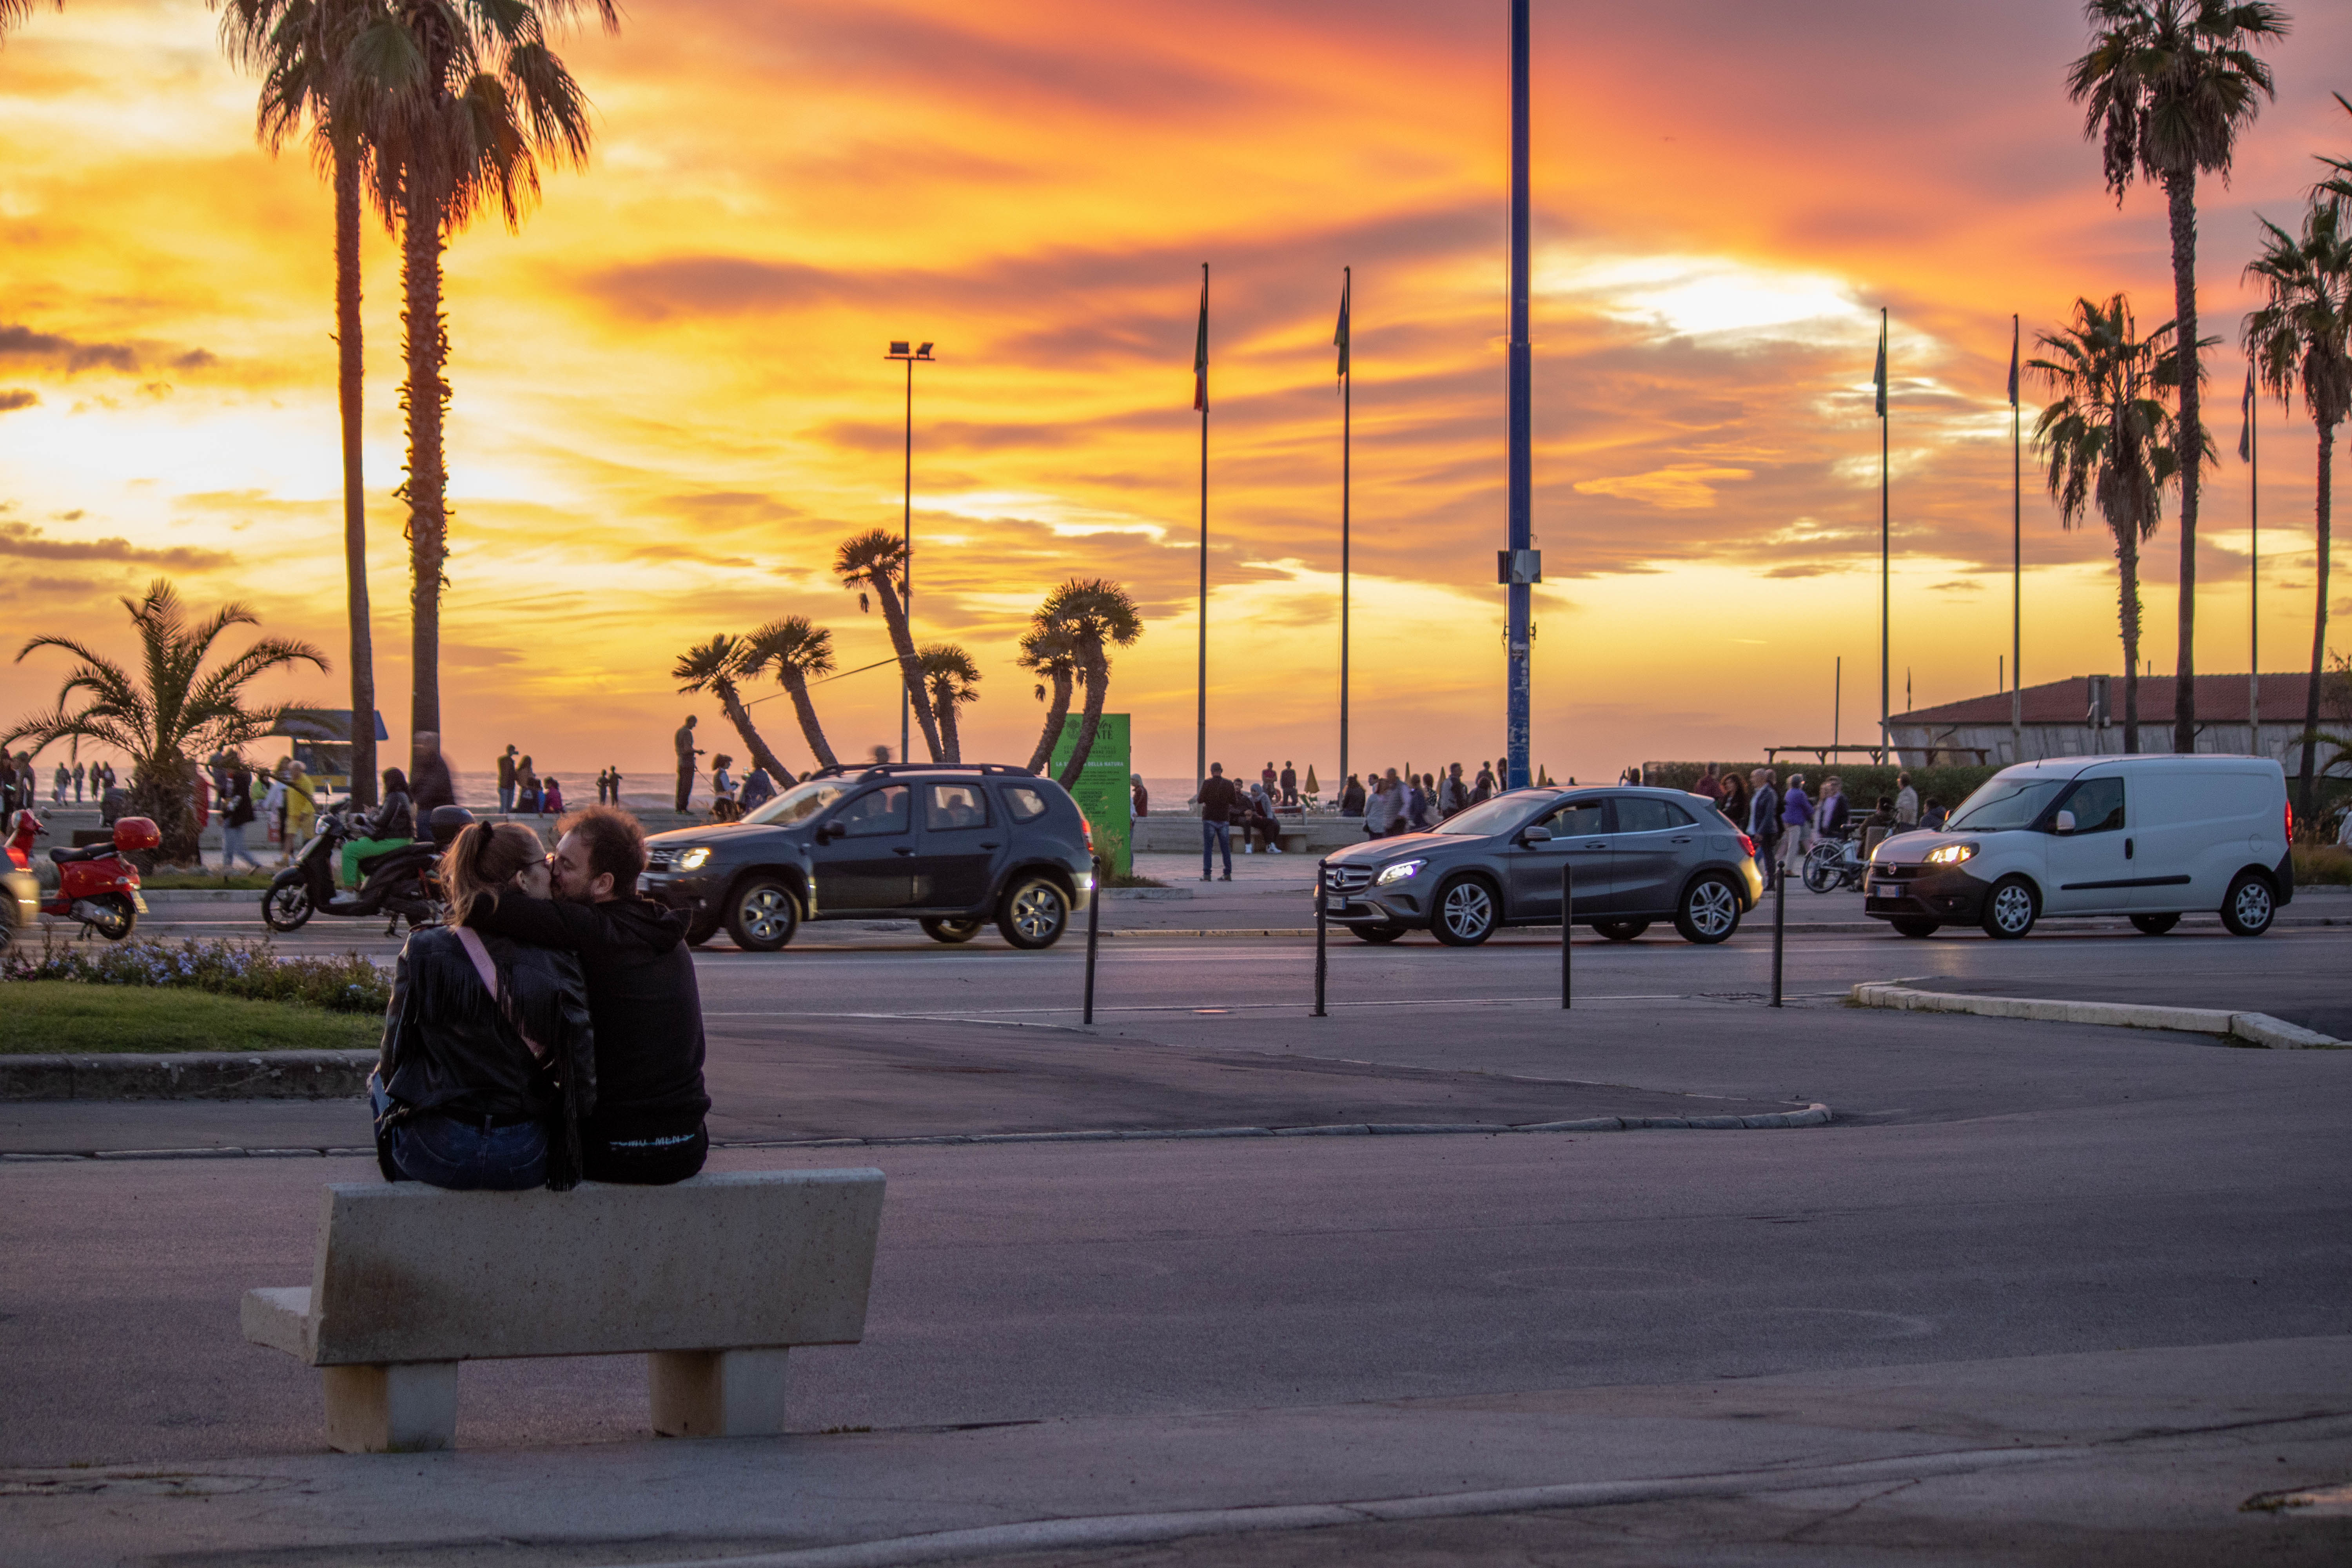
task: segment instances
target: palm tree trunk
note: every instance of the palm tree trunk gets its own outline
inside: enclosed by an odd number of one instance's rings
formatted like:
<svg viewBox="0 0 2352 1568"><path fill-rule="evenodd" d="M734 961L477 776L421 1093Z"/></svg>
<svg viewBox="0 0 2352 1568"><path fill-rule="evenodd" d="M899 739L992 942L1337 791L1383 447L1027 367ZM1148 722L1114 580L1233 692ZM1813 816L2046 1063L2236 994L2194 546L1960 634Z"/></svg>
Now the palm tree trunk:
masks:
<svg viewBox="0 0 2352 1568"><path fill-rule="evenodd" d="M1108 661L1098 647L1087 648L1085 657L1086 696L1081 723L1070 756L1056 781L1066 790L1073 790L1090 754L1105 703L1108 676Z"/></svg>
<svg viewBox="0 0 2352 1568"><path fill-rule="evenodd" d="M960 739L955 704L951 698L935 702L935 710L940 731L942 749L940 760L950 763L961 763Z"/></svg>
<svg viewBox="0 0 2352 1568"><path fill-rule="evenodd" d="M730 721L744 742L753 765L765 769L773 780L788 772L760 735L732 681L720 677L713 682L713 688Z"/></svg>
<svg viewBox="0 0 2352 1568"><path fill-rule="evenodd" d="M809 693L804 674L794 667L787 666L781 670L782 679L790 694L803 736L818 766L830 769L839 764L823 731Z"/></svg>
<svg viewBox="0 0 2352 1568"><path fill-rule="evenodd" d="M160 752L133 760L129 792L131 814L149 816L158 825L160 843L154 858L163 865L189 866L200 860L199 834L193 805L197 770L194 763L176 753Z"/></svg>
<svg viewBox="0 0 2352 1568"><path fill-rule="evenodd" d="M2297 821L2316 826L2315 812L2315 751L2317 736L2328 609L2331 521L2333 426L2319 426L2315 488L2316 563L2314 648L2308 689L2297 795Z"/></svg>
<svg viewBox="0 0 2352 1568"><path fill-rule="evenodd" d="M351 148L338 144L334 152L337 341L339 352L339 392L344 497L344 522L352 714L352 798L364 807L376 805L375 698L372 662L372 629L366 554L366 524L362 440L363 374L360 248L361 217L360 162Z"/></svg>
<svg viewBox="0 0 2352 1568"><path fill-rule="evenodd" d="M2177 451L2180 489L2180 563L2179 571L2176 689L2172 750L2179 753L2194 752L2197 731L2194 679L2194 642L2197 531L2203 435L2200 419L2200 353L2197 334L2195 173L2193 167L2166 177L2176 300L2177 345L2181 357Z"/></svg>
<svg viewBox="0 0 2352 1568"><path fill-rule="evenodd" d="M888 632L901 666L902 679L913 711L925 740L931 762L944 761L940 735L926 688L904 606L890 578L878 574L870 580L882 608Z"/></svg>
<svg viewBox="0 0 2352 1568"><path fill-rule="evenodd" d="M446 552L446 461L443 427L450 393L443 375L448 345L441 299L443 238L440 205L428 177L412 167L404 204L404 345L408 377L403 395L408 437L408 478L402 490L408 506L412 574L412 731L440 731L437 670L439 607Z"/></svg>
<svg viewBox="0 0 2352 1568"><path fill-rule="evenodd" d="M1043 774L1049 763L1052 751L1065 726L1072 698L1072 679L1066 671L1056 671L1053 677L1053 696L1041 736L1025 770L1034 774Z"/></svg>
<svg viewBox="0 0 2352 1568"><path fill-rule="evenodd" d="M2137 526L2136 521L2127 521L2119 534L2117 553L2120 570L2119 616L2126 666L2124 678L2125 753L2138 753L2137 673L2139 665L2140 608L2137 573Z"/></svg>

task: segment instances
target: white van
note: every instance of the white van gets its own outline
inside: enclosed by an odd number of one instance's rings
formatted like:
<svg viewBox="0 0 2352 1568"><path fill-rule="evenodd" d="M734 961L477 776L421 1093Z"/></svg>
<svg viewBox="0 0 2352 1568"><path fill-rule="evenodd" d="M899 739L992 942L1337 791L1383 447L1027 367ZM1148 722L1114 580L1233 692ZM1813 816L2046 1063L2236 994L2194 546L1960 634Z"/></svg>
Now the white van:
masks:
<svg viewBox="0 0 2352 1568"><path fill-rule="evenodd" d="M2006 768L1969 796L1940 832L1902 832L1881 842L1868 863L1864 911L1910 937L1926 937L1943 925L1978 924L1994 939L2020 939L2044 915L2126 915L2145 934L2170 931L2184 911L2215 910L2234 935L2260 936L2293 895L2292 819L2282 767L2276 761L2248 756L2166 754L2046 760Z"/></svg>

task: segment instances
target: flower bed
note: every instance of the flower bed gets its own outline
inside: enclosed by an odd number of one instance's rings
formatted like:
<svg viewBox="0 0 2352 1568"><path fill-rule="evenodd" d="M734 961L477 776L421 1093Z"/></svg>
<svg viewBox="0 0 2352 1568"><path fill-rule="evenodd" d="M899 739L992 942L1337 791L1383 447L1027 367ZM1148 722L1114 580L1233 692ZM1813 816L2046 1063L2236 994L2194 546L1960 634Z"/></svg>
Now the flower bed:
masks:
<svg viewBox="0 0 2352 1568"><path fill-rule="evenodd" d="M0 954L0 981L75 981L96 985L188 988L255 1001L292 1003L341 1013L382 1015L390 1002L390 977L355 952L331 958L280 958L267 942L187 941L175 944L139 938L114 944L66 943L46 935L38 954L17 945Z"/></svg>

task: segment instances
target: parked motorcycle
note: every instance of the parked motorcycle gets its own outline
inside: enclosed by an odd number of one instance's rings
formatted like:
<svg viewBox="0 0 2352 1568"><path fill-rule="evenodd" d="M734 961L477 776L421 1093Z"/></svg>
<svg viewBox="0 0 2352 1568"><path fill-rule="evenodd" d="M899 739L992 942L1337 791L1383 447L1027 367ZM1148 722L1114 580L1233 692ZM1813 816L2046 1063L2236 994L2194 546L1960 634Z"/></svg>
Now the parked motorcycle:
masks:
<svg viewBox="0 0 2352 1568"><path fill-rule="evenodd" d="M447 911L433 869L441 852L475 817L462 806L444 805L428 814L428 836L358 862L362 886L351 893L337 893L334 869L344 844L365 832L362 821L351 806L320 813L311 837L296 852L293 863L277 876L262 898L264 921L273 931L289 932L302 927L314 914L359 919L387 918L386 935L394 935L404 919L411 929L442 922Z"/></svg>
<svg viewBox="0 0 2352 1568"><path fill-rule="evenodd" d="M38 913L80 921L83 935L93 931L108 941L120 941L131 935L140 915L147 912L138 868L127 857L131 852L157 849L161 833L152 818L126 816L114 823L111 843L79 848L56 847L47 853L59 870L59 886L38 902ZM31 811L20 812L8 845L8 860L18 868L28 864L31 838L46 834L46 827Z"/></svg>

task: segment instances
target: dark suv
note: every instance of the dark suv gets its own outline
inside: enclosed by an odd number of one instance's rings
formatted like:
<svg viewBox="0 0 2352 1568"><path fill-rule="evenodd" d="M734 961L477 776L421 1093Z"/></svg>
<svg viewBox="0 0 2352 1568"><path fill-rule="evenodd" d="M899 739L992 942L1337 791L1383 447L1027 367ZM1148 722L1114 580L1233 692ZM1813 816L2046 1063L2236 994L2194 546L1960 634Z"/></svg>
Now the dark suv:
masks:
<svg viewBox="0 0 2352 1568"><path fill-rule="evenodd" d="M825 770L735 822L668 831L648 838L649 864L639 886L648 897L689 914L688 941L699 945L724 925L736 944L749 951L773 952L788 943L801 921L886 917L916 918L929 935L947 944L968 942L992 919L1014 948L1043 949L1056 942L1094 892L1091 828L1068 794L1054 780L997 764L883 764L860 771Z"/></svg>

